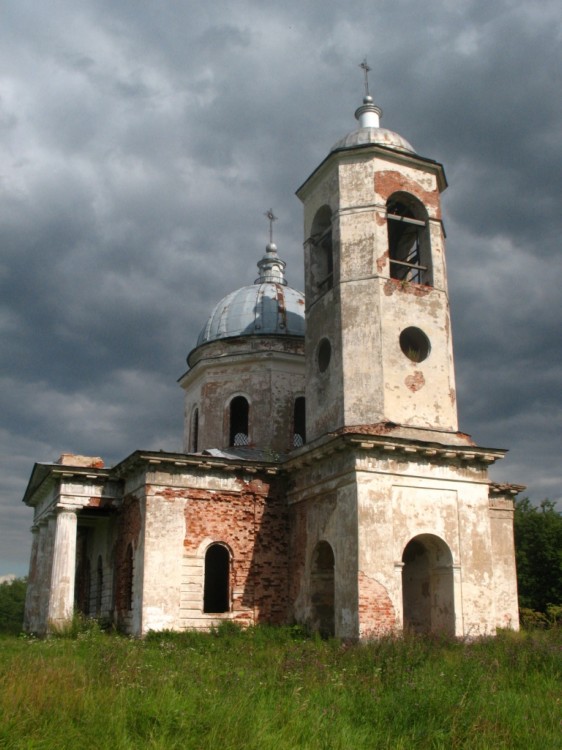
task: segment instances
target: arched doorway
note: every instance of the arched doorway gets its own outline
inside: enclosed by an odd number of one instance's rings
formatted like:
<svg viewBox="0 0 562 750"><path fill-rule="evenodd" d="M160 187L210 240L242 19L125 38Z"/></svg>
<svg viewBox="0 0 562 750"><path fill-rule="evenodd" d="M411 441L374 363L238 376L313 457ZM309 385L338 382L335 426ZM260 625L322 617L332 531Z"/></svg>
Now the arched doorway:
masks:
<svg viewBox="0 0 562 750"><path fill-rule="evenodd" d="M413 538L405 547L402 557L403 566L402 573L403 617L404 629L419 633L438 632L455 635L454 589L452 555L446 543L438 537L430 534L424 534Z"/></svg>
<svg viewBox="0 0 562 750"><path fill-rule="evenodd" d="M335 592L335 582L334 577L335 559L331 545L325 541L320 541L315 547L312 558L311 579L312 627L323 637L330 637L335 635L335 610L334 606Z"/></svg>

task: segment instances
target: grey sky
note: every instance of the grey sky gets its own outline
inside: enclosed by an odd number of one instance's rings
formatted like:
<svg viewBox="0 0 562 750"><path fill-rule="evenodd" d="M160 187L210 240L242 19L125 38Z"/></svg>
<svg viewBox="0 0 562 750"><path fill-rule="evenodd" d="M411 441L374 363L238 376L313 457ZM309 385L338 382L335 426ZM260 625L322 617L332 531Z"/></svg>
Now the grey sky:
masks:
<svg viewBox="0 0 562 750"><path fill-rule="evenodd" d="M354 127L353 113L362 97L361 59L368 56L374 100L384 109L382 124L406 137L420 154L443 162L450 183L444 202L461 428L483 446L511 448L492 476L528 486L531 498L561 498L562 347L561 343L562 123L562 8L558 0L533 4L516 0L347 1L229 2L63 0L44 4L28 0L7 0L0 29L0 415L0 574L26 572L32 514L20 501L34 461L51 461L66 451L102 456L109 465L138 449L180 449L183 401L176 380L185 369L185 358L213 305L227 292L252 281L269 232L263 213L272 205L278 218L275 237L291 284L302 289L302 215L294 192L339 137Z"/></svg>

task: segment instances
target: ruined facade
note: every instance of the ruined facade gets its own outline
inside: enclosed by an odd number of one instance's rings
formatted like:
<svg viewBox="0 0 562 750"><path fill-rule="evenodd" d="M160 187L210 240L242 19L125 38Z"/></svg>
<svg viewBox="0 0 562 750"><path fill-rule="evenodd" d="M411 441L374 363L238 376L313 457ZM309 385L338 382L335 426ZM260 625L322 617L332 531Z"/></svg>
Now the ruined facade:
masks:
<svg viewBox="0 0 562 750"><path fill-rule="evenodd" d="M400 135L379 126L380 112L368 94L356 114L359 127L340 140L297 192L304 206L305 297L285 283L285 266L271 241L260 263L257 282L227 295L214 309L188 358L188 370L179 381L185 393L184 453L137 451L110 469L98 459L63 454L57 463L35 465L23 500L35 510L25 626L40 634L65 623L75 609L115 623L126 632L139 636L151 629L207 628L227 618L243 624L299 622L326 635L359 639L404 629L468 636L495 632L497 627L519 627L512 526L514 486L490 483L488 469L505 451L480 447L458 430L453 356L440 196L447 184L441 164L420 156Z"/></svg>

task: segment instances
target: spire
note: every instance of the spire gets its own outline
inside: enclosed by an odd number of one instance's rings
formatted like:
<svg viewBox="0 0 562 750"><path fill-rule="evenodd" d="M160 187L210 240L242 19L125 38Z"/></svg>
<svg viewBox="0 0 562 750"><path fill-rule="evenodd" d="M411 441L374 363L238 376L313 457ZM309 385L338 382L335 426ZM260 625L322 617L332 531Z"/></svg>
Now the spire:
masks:
<svg viewBox="0 0 562 750"><path fill-rule="evenodd" d="M267 245L265 254L257 264L260 274L254 283L274 283L286 285L287 283L284 277L285 262L280 259L277 253L277 247L273 240L273 222L278 219L274 214L272 209L269 209L264 215L269 219L269 237L270 241Z"/></svg>
<svg viewBox="0 0 562 750"><path fill-rule="evenodd" d="M379 119L382 114L382 109L375 105L372 97L369 92L369 87L368 74L371 69L366 59L358 66L364 70L365 84L365 93L362 106L357 109L355 113L355 117L359 122L359 128L366 128L371 127L374 128L380 128L380 123Z"/></svg>

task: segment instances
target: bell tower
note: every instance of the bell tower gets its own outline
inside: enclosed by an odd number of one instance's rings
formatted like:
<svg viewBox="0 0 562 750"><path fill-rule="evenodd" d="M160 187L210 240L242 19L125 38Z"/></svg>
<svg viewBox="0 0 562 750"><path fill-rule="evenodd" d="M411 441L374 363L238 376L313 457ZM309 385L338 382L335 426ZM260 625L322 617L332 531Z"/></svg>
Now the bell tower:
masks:
<svg viewBox="0 0 562 750"><path fill-rule="evenodd" d="M339 428L387 423L450 432L457 432L455 383L445 256L445 235L441 218L440 195L447 185L442 164L419 155L403 137L380 126L381 109L372 102L366 77L365 96L355 114L359 127L337 142L326 157L296 193L304 205L306 329L306 376L307 430L310 441Z"/></svg>

